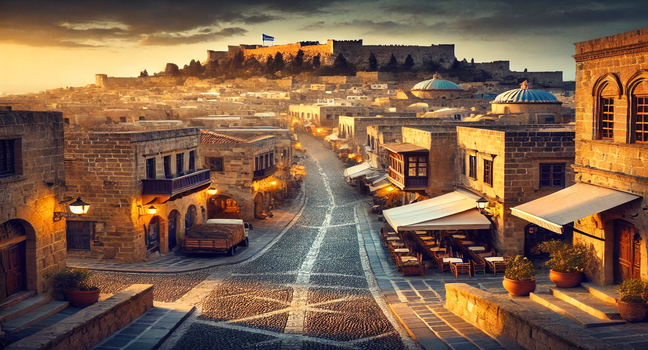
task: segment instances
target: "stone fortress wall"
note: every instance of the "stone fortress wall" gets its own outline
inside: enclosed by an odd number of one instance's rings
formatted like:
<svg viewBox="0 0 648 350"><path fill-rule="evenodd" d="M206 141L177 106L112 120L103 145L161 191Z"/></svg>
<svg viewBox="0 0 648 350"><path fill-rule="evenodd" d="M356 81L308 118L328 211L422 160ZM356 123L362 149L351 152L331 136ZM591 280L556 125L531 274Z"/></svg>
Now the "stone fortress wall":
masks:
<svg viewBox="0 0 648 350"><path fill-rule="evenodd" d="M560 86L563 82L563 71L543 72L526 72L510 71L510 61L494 61L492 62L474 63L475 67L485 71L492 75L493 79L498 80L502 80L507 77L513 77L516 79L526 79L533 85L539 88L546 86Z"/></svg>

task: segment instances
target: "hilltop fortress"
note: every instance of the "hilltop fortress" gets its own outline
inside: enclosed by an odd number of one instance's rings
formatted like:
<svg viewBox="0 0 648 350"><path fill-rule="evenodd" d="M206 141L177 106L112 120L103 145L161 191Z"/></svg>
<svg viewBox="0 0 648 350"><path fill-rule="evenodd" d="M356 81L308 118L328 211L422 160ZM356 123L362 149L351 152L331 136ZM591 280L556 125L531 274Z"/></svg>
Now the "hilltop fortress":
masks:
<svg viewBox="0 0 648 350"><path fill-rule="evenodd" d="M208 50L207 62L219 62L242 52L245 58L255 57L259 62L265 62L269 55L273 57L280 51L285 61L296 56L299 50L304 51L304 60L310 60L319 54L321 63L325 65L332 65L336 57L341 54L360 71L369 70L369 57L373 52L379 66L387 64L393 54L400 65L410 54L414 63L412 69L417 70L422 68L431 61L449 69L456 60L454 44L445 44L425 46L409 45L364 45L362 39L356 40L329 40L324 44L311 41L303 41L291 44L271 46L251 45L242 44L228 47L228 51L216 51ZM492 62L474 63L474 67L485 71L492 75L493 79L500 80L507 78L524 78L536 84L547 86L558 86L563 83L561 71L547 72L520 72L510 71L510 61L496 61Z"/></svg>

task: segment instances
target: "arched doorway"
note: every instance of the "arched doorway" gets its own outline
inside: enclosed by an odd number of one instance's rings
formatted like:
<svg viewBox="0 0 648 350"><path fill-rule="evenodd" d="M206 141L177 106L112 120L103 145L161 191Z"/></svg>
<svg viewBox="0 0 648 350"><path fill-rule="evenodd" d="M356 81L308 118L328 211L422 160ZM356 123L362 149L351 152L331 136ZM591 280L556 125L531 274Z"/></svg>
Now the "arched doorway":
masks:
<svg viewBox="0 0 648 350"><path fill-rule="evenodd" d="M553 240L563 240L565 236L546 229L534 224L530 224L525 227L525 231L524 252L526 257L545 257L549 254L538 252L533 249L538 244L545 241Z"/></svg>
<svg viewBox="0 0 648 350"><path fill-rule="evenodd" d="M185 216L185 236L189 230L193 225L196 221L197 217L197 209L195 205L190 205Z"/></svg>
<svg viewBox="0 0 648 350"><path fill-rule="evenodd" d="M614 283L619 284L628 279L635 278L640 278L641 254L641 244L642 239L637 228L631 224L623 220L614 220L614 254L613 258L614 268Z"/></svg>
<svg viewBox="0 0 648 350"><path fill-rule="evenodd" d="M149 254L154 252L159 251L160 241L160 228L161 222L159 216L154 216L150 221L147 228L146 237L146 242L147 250Z"/></svg>
<svg viewBox="0 0 648 350"><path fill-rule="evenodd" d="M180 214L177 210L173 210L169 215L168 220L168 250L171 251L177 244L177 230Z"/></svg>
<svg viewBox="0 0 648 350"><path fill-rule="evenodd" d="M222 195L218 195L213 197L208 203L208 218L233 219L240 219L240 208L238 202L228 196Z"/></svg>
<svg viewBox="0 0 648 350"><path fill-rule="evenodd" d="M26 289L27 287L26 245L27 237L25 227L17 220L11 220L0 225L0 258L2 269L0 272L0 301L11 295Z"/></svg>
<svg viewBox="0 0 648 350"><path fill-rule="evenodd" d="M260 219L264 219L266 215L265 213L264 206L264 201L263 194L261 193L257 193L254 198L254 212L255 218Z"/></svg>

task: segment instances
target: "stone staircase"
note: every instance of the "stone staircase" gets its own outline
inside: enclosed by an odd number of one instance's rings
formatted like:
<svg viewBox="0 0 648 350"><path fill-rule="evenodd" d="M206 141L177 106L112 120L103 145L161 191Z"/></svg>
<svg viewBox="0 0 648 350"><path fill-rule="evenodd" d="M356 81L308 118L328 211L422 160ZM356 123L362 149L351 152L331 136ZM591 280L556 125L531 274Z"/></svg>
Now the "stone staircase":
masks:
<svg viewBox="0 0 648 350"><path fill-rule="evenodd" d="M41 295L37 295L32 291L25 291L13 295L4 300L0 305L0 324L2 328L2 338L5 343L11 342L15 339L15 335L21 331L51 316L60 312L68 307L69 302L53 301L49 296Z"/></svg>
<svg viewBox="0 0 648 350"><path fill-rule="evenodd" d="M531 293L530 299L537 303L546 307L563 316L584 328L608 326L625 324L617 311L616 303L615 299L616 293L613 288L606 286L600 286L590 283L581 283L582 287L568 288L561 288L553 287L549 289L549 293Z"/></svg>

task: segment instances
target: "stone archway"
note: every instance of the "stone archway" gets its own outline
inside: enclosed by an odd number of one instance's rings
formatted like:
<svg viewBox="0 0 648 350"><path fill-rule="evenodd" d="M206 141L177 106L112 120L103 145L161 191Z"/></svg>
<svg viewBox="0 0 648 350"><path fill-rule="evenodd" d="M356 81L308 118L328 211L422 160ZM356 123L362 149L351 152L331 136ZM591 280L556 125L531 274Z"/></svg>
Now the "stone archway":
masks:
<svg viewBox="0 0 648 350"><path fill-rule="evenodd" d="M197 209L195 205L190 205L185 216L185 236L189 230L196 222L198 214L197 213Z"/></svg>
<svg viewBox="0 0 648 350"><path fill-rule="evenodd" d="M149 255L160 250L160 239L161 227L162 223L159 216L154 216L149 222L148 226L146 230L146 241L145 239L147 250L147 255Z"/></svg>
<svg viewBox="0 0 648 350"><path fill-rule="evenodd" d="M35 272L35 242L32 237L34 236L34 231L30 224L21 220L10 220L0 225L0 267L0 301L11 295L27 289L35 289L28 280L28 273Z"/></svg>
<svg viewBox="0 0 648 350"><path fill-rule="evenodd" d="M223 195L218 195L212 197L208 202L208 214L207 214L209 218L228 219L240 219L240 207L238 202L229 196Z"/></svg>
<svg viewBox="0 0 648 350"><path fill-rule="evenodd" d="M171 251L174 249L177 244L177 238L180 216L180 212L177 210L172 210L168 217L168 250Z"/></svg>

